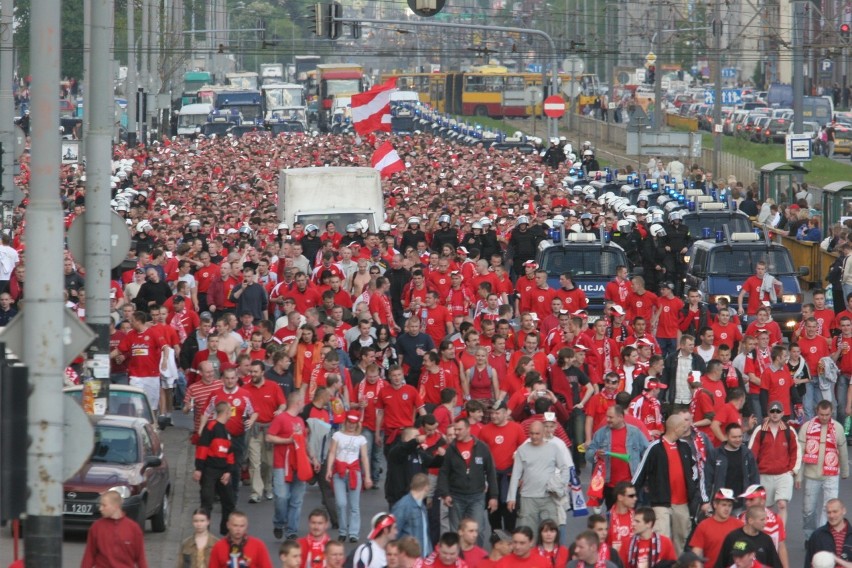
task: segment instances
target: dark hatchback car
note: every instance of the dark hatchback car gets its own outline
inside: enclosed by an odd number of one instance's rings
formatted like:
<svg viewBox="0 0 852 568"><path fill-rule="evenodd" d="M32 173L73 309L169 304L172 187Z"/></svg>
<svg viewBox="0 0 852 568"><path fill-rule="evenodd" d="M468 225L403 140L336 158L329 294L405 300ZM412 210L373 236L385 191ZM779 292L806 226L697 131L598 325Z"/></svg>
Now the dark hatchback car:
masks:
<svg viewBox="0 0 852 568"><path fill-rule="evenodd" d="M115 489L124 498L123 507L126 514L140 524L144 530L146 521L150 518L152 530L156 532L164 532L168 529L170 510L171 484L170 473L159 437L153 426L144 419L124 416L108 415L92 418L94 429L94 448L90 458L80 471L64 483L64 524L67 529L86 528L99 518L99 499L102 492Z"/></svg>

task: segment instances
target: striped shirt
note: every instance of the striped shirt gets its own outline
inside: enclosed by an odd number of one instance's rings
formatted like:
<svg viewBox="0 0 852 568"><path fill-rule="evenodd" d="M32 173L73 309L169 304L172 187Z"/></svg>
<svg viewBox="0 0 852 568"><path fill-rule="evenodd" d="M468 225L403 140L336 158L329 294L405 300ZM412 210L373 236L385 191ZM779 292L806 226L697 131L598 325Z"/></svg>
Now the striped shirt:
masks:
<svg viewBox="0 0 852 568"><path fill-rule="evenodd" d="M212 394L221 390L222 386L221 380L213 380L210 384L206 384L202 381L198 381L189 386L187 389L183 403L185 408L190 408L193 412L194 427L193 431L197 432L200 425L201 418L207 408Z"/></svg>

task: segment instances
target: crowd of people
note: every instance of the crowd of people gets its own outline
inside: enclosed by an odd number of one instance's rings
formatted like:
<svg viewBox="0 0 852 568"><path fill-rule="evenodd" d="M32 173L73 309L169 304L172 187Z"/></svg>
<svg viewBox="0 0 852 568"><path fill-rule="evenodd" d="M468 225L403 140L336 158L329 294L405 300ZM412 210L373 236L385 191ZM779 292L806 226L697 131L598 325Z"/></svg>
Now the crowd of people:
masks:
<svg viewBox="0 0 852 568"><path fill-rule="evenodd" d="M823 551L845 558L847 526L837 484L849 475L844 421L852 412L847 388L852 369L852 293L831 311L818 290L788 344L762 302L761 264L735 301L719 300L712 314L696 289L680 290L677 255L689 241L674 219L668 224L641 205L629 206L562 183L573 163L514 152L463 146L424 134L393 138L406 169L385 182L386 222L377 227L298 224L277 218L277 177L282 167L367 166L372 149L348 136L166 139L147 148L116 148L112 204L134 234L131 254L111 283L111 380L143 388L162 421L178 410L192 415L195 470L201 504L181 553L181 566L229 566L243 558L258 566L272 565L264 543L246 535L249 515L236 509L238 492L249 491L248 503L274 502L274 534L283 566L343 566L347 544L357 566L615 566L649 568L655 565L788 568L784 526L794 486L803 486L808 559ZM604 314L589 314L586 295L565 272L555 288L535 261L538 246L560 222L574 231L607 230L643 263L643 251L659 251L660 263L640 277L620 266L606 289ZM18 229L0 245L0 276L0 313L25 307L25 234ZM61 185L69 224L86 209L85 169L63 165ZM69 255L64 263L68 305L85 318L85 266ZM383 490L388 511L362 523L361 494ZM307 484L317 483L324 506L308 513L308 534L298 534ZM702 187L714 184L711 173L673 161L665 166ZM568 535L567 517L587 511L588 531ZM103 495L104 523L121 517L115 494ZM594 160L594 148L586 144L580 160ZM835 381L824 384L826 369L836 369ZM208 528L216 518L220 540ZM26 162L18 182L27 186Z"/></svg>

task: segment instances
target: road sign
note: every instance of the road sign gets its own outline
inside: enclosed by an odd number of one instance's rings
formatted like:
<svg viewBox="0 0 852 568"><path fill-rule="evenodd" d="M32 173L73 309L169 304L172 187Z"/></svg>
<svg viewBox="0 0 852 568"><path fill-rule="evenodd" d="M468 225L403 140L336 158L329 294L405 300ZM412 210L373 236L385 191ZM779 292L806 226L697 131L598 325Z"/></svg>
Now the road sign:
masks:
<svg viewBox="0 0 852 568"><path fill-rule="evenodd" d="M63 408L64 412L63 423L63 482L77 473L88 460L94 448L94 430L89 418L72 396L63 396Z"/></svg>
<svg viewBox="0 0 852 568"><path fill-rule="evenodd" d="M533 64L531 63L526 65L526 71L529 73L542 73L542 68L544 67L540 64Z"/></svg>
<svg viewBox="0 0 852 568"><path fill-rule="evenodd" d="M721 103L724 105L734 105L742 103L742 91L739 89L722 89L722 98ZM704 104L714 104L715 100L715 90L711 89L704 90Z"/></svg>
<svg viewBox="0 0 852 568"><path fill-rule="evenodd" d="M125 220L115 212L111 211L110 219L111 223L110 248L110 261L113 268L119 266L125 259L131 245L131 238ZM75 259L82 263L85 259L86 241L85 234L85 222L86 212L74 219L67 232L68 247Z"/></svg>
<svg viewBox="0 0 852 568"><path fill-rule="evenodd" d="M565 73L568 73L574 76L583 74L585 70L585 63L579 56L572 55L562 61L562 68Z"/></svg>
<svg viewBox="0 0 852 568"><path fill-rule="evenodd" d="M541 103L543 98L543 90L539 87L533 86L525 89L526 101L527 105L533 106Z"/></svg>
<svg viewBox="0 0 852 568"><path fill-rule="evenodd" d="M721 73L722 78L735 78L737 75L737 69L733 67L730 67L726 68L722 68Z"/></svg>
<svg viewBox="0 0 852 568"><path fill-rule="evenodd" d="M833 73L833 60L825 58L821 60L819 69L821 77L831 77Z"/></svg>
<svg viewBox="0 0 852 568"><path fill-rule="evenodd" d="M63 309L63 324L62 335L58 338L63 344L63 366L67 366L94 341L97 335L72 312L67 308ZM0 343L5 343L6 347L25 363L29 363L24 358L23 341L24 313L20 312L7 325L0 330Z"/></svg>
<svg viewBox="0 0 852 568"><path fill-rule="evenodd" d="M543 103L543 110L545 115L551 118L561 118L565 112L565 102L559 95L553 95L546 98Z"/></svg>
<svg viewBox="0 0 852 568"><path fill-rule="evenodd" d="M788 134L785 138L785 155L787 161L808 161L812 159L812 144L813 140L809 134Z"/></svg>

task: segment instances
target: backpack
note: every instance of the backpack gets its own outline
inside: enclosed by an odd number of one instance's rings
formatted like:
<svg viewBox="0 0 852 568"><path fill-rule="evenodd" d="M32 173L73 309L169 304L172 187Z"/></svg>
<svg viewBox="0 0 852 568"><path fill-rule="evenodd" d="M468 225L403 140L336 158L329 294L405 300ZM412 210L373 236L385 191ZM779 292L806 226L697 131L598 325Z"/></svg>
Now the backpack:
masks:
<svg viewBox="0 0 852 568"><path fill-rule="evenodd" d="M788 449L790 446L791 435L790 431L792 429L788 426L783 430L785 434L786 441L788 445ZM761 428L759 432L759 442L762 446L767 430Z"/></svg>
<svg viewBox="0 0 852 568"><path fill-rule="evenodd" d="M344 562L343 568L369 568L372 561L372 557L373 555L371 543L369 542L360 545L353 550L346 558ZM356 558L358 558L360 552L365 546L367 551L368 551L366 563L356 563Z"/></svg>

